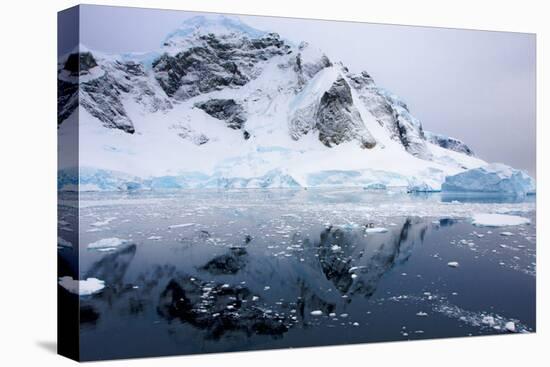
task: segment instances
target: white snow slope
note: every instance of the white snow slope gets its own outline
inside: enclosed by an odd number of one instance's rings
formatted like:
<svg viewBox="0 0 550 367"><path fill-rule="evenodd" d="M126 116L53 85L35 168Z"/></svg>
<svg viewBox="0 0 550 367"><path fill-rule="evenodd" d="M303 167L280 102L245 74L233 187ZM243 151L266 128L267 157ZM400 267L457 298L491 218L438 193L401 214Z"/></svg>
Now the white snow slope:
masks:
<svg viewBox="0 0 550 367"><path fill-rule="evenodd" d="M267 47L268 57L259 57L251 62L248 56L233 61L248 80L240 85L221 85L209 90L191 92L196 74L186 74L180 79L187 84L173 93L168 93L158 80L168 74L155 71L155 61L145 63L136 56L135 61L128 61L131 56L105 55L88 49L98 64L80 77L80 106L58 125L60 142L79 134L79 157L81 190L124 190L133 188L248 187L366 186L371 185L422 187L428 190L440 190L444 177L485 165L484 161L473 156L440 147L425 139L420 122L411 116L406 105L395 96L377 87L367 73L353 74L343 65L331 62L321 51L304 43L298 46L285 41L285 48ZM175 31L162 48L151 54L173 56L205 44L205 37L214 37L228 44L236 45L267 33L250 29L237 19L200 17L184 23L180 32ZM319 109L324 95L342 78L350 88L351 106L340 108L360 125L345 130L347 140L328 146L320 141ZM96 112L104 108L81 87L93 82L107 83L108 78L129 86L118 95L126 120L117 128L101 120ZM246 120L240 129L228 128L226 122L207 113L196 105L202 102L233 99L242 109ZM138 64L144 72L140 76L120 71L119 66L128 62ZM374 147L367 148L354 138L358 133L375 140ZM68 172L60 181L61 188L75 189ZM212 73L223 78L225 71L213 64ZM74 168L60 161L60 169L69 172ZM59 77L68 80L61 61ZM88 101L92 104L88 109L82 103ZM129 133L129 123L133 125L134 132ZM341 126L334 128L337 134L342 131ZM113 106L112 99L105 105Z"/></svg>

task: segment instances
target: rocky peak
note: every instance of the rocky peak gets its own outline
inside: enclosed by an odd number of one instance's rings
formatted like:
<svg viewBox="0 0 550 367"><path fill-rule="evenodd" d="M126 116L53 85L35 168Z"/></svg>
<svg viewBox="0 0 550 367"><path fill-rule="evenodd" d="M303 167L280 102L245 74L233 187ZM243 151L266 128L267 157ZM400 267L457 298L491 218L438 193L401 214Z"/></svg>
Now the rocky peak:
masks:
<svg viewBox="0 0 550 367"><path fill-rule="evenodd" d="M241 87L258 74L255 69L256 65L275 56L285 55L291 47L283 42L276 33L268 33L258 38L238 37L208 33L199 35L192 41L192 46L174 54L166 52L153 62L153 71L158 82L167 95L179 100L185 100L195 96L228 87Z"/></svg>
<svg viewBox="0 0 550 367"><path fill-rule="evenodd" d="M73 75L81 75L87 73L91 69L99 65L96 61L91 52L82 52L78 53L73 53L68 56L66 61L64 65L64 69L68 71Z"/></svg>
<svg viewBox="0 0 550 367"><path fill-rule="evenodd" d="M354 105L350 86L341 75L322 96L320 102L316 115L316 127L319 132L319 140L325 145L329 147L340 144L347 141L358 140L362 147L370 149L376 145L376 142L365 126L357 109Z"/></svg>

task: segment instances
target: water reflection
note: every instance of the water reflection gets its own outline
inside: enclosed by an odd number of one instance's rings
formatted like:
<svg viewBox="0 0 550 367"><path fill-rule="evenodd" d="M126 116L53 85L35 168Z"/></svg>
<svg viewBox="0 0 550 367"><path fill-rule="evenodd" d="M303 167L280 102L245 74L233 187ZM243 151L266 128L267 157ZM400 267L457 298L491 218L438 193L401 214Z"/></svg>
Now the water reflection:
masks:
<svg viewBox="0 0 550 367"><path fill-rule="evenodd" d="M115 314L135 319L136 315L143 315L152 310L173 327L187 325L203 332L203 338L217 340L237 334L245 336L262 335L278 338L294 327L309 328L319 324L319 319L310 315L314 311L327 315L343 309L358 297L370 297L376 292L379 282L396 264L408 261L415 245L423 242L427 224L416 218L406 218L385 233L366 234L364 227L350 228L328 226L313 236L307 233L293 235L293 243L302 243L304 248L295 257L289 259L287 270L273 271L269 263L275 259L273 252L265 252L265 242L253 241L249 234L242 241L242 245L229 247L225 253L212 257L205 262L198 258L186 264L168 264L171 252L167 251L149 266L131 265L139 255L137 244L131 244L105 255L90 266L85 276L105 280L107 286L103 292L81 300L81 321L90 326L96 326L103 313ZM191 259L194 249L206 246L210 237L205 230L201 230L204 242L185 249ZM276 286L273 295L259 288L258 284Z"/></svg>

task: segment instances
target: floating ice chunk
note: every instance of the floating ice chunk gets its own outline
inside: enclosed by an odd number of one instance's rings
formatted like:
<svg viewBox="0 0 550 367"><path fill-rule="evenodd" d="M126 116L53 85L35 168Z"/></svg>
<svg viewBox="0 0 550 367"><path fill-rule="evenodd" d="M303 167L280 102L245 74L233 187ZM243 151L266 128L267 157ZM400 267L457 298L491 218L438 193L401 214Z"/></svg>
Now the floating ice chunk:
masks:
<svg viewBox="0 0 550 367"><path fill-rule="evenodd" d="M408 184L407 187L407 192L410 193L424 193L437 192L441 191L439 185L435 183L430 183L418 180L419 179L411 179Z"/></svg>
<svg viewBox="0 0 550 367"><path fill-rule="evenodd" d="M73 245L70 241L66 240L61 237L58 236L57 242L58 244L58 246L63 247L72 248L73 246Z"/></svg>
<svg viewBox="0 0 550 367"><path fill-rule="evenodd" d="M449 261L447 265L450 267L455 268L459 267L459 263L455 261L451 261L450 263Z"/></svg>
<svg viewBox="0 0 550 367"><path fill-rule="evenodd" d="M511 232L505 231L506 232L501 232L500 235L505 236L511 236L515 235Z"/></svg>
<svg viewBox="0 0 550 367"><path fill-rule="evenodd" d="M195 225L195 223L185 223L181 224L177 224L168 226L169 229L182 228L190 227Z"/></svg>
<svg viewBox="0 0 550 367"><path fill-rule="evenodd" d="M315 311L311 311L310 314L313 316L319 316L323 315L323 312L320 310L313 310Z"/></svg>
<svg viewBox="0 0 550 367"><path fill-rule="evenodd" d="M332 247L331 245L331 250L334 252L339 252L341 249L341 247L337 245L333 245Z"/></svg>
<svg viewBox="0 0 550 367"><path fill-rule="evenodd" d="M513 215L497 214L479 213L472 216L472 224L479 226L493 227L506 226L513 226L517 225L530 224L530 219L519 216Z"/></svg>
<svg viewBox="0 0 550 367"><path fill-rule="evenodd" d="M122 239L114 237L112 238L105 238L89 244L88 247L90 249L113 248L114 248L124 244L127 243L127 240Z"/></svg>
<svg viewBox="0 0 550 367"><path fill-rule="evenodd" d="M157 241L162 239L162 236L156 236L154 235L147 238L149 240L153 240Z"/></svg>
<svg viewBox="0 0 550 367"><path fill-rule="evenodd" d="M107 225L112 221L116 219L116 217L110 217L108 218L107 218L102 221L98 221L94 223L91 224L91 226L96 227L106 226Z"/></svg>
<svg viewBox="0 0 550 367"><path fill-rule="evenodd" d="M374 227L372 228L368 228L364 231L367 233L384 233L388 232L388 229L381 227Z"/></svg>
<svg viewBox="0 0 550 367"><path fill-rule="evenodd" d="M416 315L420 317L425 317L429 315L425 312L419 311L421 312L416 313Z"/></svg>
<svg viewBox="0 0 550 367"><path fill-rule="evenodd" d="M495 320L493 316L484 316L482 320L482 323L487 325L491 327L494 327L495 325Z"/></svg>
<svg viewBox="0 0 550 367"><path fill-rule="evenodd" d="M447 176L442 186L442 191L447 192L487 192L504 194L521 195L531 194L535 192L535 183L533 179L524 172L512 168L503 164L496 163L468 170L452 176Z"/></svg>
<svg viewBox="0 0 550 367"><path fill-rule="evenodd" d="M505 329L510 332L516 332L516 327L514 322L510 321L505 324Z"/></svg>
<svg viewBox="0 0 550 367"><path fill-rule="evenodd" d="M75 280L69 276L65 276L60 278L59 279L59 285L64 288L71 293L80 295L81 296L86 296L91 295L100 291L105 287L105 282L96 278L88 278L85 280Z"/></svg>

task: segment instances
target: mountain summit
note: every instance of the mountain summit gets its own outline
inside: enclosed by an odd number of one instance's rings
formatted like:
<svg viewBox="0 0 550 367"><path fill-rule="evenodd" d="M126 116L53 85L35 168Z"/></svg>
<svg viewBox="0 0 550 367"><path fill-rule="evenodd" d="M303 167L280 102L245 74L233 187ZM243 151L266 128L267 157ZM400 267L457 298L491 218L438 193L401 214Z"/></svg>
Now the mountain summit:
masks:
<svg viewBox="0 0 550 367"><path fill-rule="evenodd" d="M197 16L184 21L180 27L168 35L150 60L124 55L106 55L84 48L61 59L58 68L59 134L80 133L80 165L88 167L86 173L101 169L102 175L91 174L89 190L120 185L120 181L155 182L161 187L225 187L350 186L410 186L438 190L446 176L484 165L464 142L443 135L425 132L420 121L413 116L405 102L393 94L378 86L367 71L355 73L319 49L305 42L295 45L283 39L276 33L254 29L235 17L215 16ZM94 182L93 177L102 177L101 182Z"/></svg>

